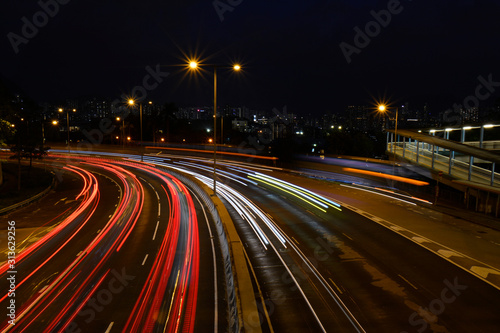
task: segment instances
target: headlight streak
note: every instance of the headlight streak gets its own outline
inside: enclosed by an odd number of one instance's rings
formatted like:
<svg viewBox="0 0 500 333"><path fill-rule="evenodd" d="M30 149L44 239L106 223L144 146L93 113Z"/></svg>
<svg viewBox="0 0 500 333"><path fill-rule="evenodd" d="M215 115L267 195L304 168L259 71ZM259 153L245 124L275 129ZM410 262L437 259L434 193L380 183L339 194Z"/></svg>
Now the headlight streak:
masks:
<svg viewBox="0 0 500 333"><path fill-rule="evenodd" d="M340 184L341 186L350 188L358 190L367 192L378 195L390 198L391 199L396 200L412 205L416 206L417 205L416 203L401 199L394 196L389 195L381 193L376 191L370 190L366 188L361 188L357 186L346 185L344 184Z"/></svg>
<svg viewBox="0 0 500 333"><path fill-rule="evenodd" d="M198 284L199 265L192 262L199 262L199 246L197 238L197 228L194 227L195 222L192 222L192 216L190 216L188 225L187 226L187 239L186 254L183 259L183 263L181 269L177 270L177 277L174 290L168 308L168 318L163 330L165 332L177 332L180 328L184 331L192 332L194 325L194 313L192 309L196 310L196 301ZM228 195L224 197L229 203L232 199L236 206L241 207L240 211L244 212L242 218L248 221L247 217L249 217L255 221L255 217L255 216L259 216L274 234L281 235L279 227L271 220L269 220L269 224L265 221L269 219L266 214L262 211L250 201L240 194L224 184L225 188L220 190L221 195ZM280 259L294 281L310 308L317 320L320 326L324 329L320 321L299 284L278 251L273 244L268 242ZM282 184L276 186L283 188L284 187L298 195L309 196L303 192L308 192L312 193L310 200L324 207L324 203L322 204L318 197L321 198L308 190L297 187L302 190L295 189L293 184L286 185ZM166 167L171 168L186 173L190 173L201 181L205 182L209 188L213 179L186 170L161 163L154 162L154 164L162 164ZM154 322L142 320L142 324L146 324L144 326L140 327L141 331L148 332L153 330L154 326ZM299 255L304 261L304 256L296 246L292 242L292 247ZM158 311L151 307L149 313L153 313L153 318L157 319ZM180 195L185 195L188 191L181 188L177 187L176 191L182 194ZM78 312L79 311L75 311L72 317L66 321L65 328L67 326ZM158 173L164 173L156 168L150 172L158 176ZM277 235L277 237L286 249L285 243L287 239L286 240L283 236L281 240ZM164 297L164 293L157 293L155 297ZM311 269L317 277L316 268L313 266ZM165 187L164 190L166 194L170 204L170 198ZM192 279L196 276L195 282L197 287L193 287L193 283ZM266 236L259 227L264 239L268 240ZM82 252L81 257L87 256L88 252ZM265 176L266 181L271 181L266 177L273 178L265 175L260 175L261 177ZM137 313L132 312L129 321ZM151 281L148 276L148 281L145 285L144 289ZM256 207L253 209L249 209L244 205ZM193 205L192 210L183 210L188 212L195 210ZM176 192L172 192L172 196L177 196ZM126 326L123 332L129 332ZM166 277L167 279L172 275L169 273ZM321 275L317 278L325 280ZM258 178L259 174L258 173L253 177ZM93 289L90 294L94 293L96 289ZM171 252L175 252L175 247L173 251L170 247ZM131 167L140 168L135 165ZM152 268L150 274L155 270ZM172 181L177 185L176 180ZM256 214L252 215L252 210ZM196 232L196 237L192 236ZM327 199L323 199L322 200L330 201ZM187 162L185 166L189 166ZM340 209L340 205L336 209ZM167 238L166 233L164 239ZM331 288L327 282L327 286ZM148 288L152 288L151 284ZM196 215L193 216L196 220ZM258 228L258 224L255 222L255 223ZM309 264L306 260L306 264L309 265ZM162 279L165 280L165 276ZM54 328L56 326L50 326Z"/></svg>
<svg viewBox="0 0 500 333"><path fill-rule="evenodd" d="M92 204L91 211L78 229L70 236L68 240L46 259L35 269L30 272L30 274L17 284L17 289L21 286L40 269L67 245L71 239L75 237L76 235L84 226L89 220L96 208L99 199L99 193L97 187L97 179L92 175L84 170L78 169L84 171L83 173L77 173L83 177L88 176L93 184L92 186L85 185L87 189L86 196L78 208L60 224L50 232L20 254L17 258L18 263L35 252L64 229L65 229ZM9 266L5 263L0 270L0 274L5 273ZM8 294L7 294L0 299L0 303L7 298ZM66 169L75 172L77 171L71 168ZM86 184L91 182L84 181ZM91 193L88 192L92 189Z"/></svg>
<svg viewBox="0 0 500 333"><path fill-rule="evenodd" d="M186 250L182 261L180 286L176 294L171 295L174 305L172 322L165 324L170 325L168 331L178 331L182 325L183 331L192 332L194 326L198 288L199 270L199 241L197 221L194 204L184 185L170 175L155 168L129 163L120 163L151 173L158 177L160 173L164 175L159 177L169 186L172 200L165 189L170 204L177 202L176 208L170 210L178 216L185 216L181 219L171 215L168 227L171 234L178 238L179 232L173 231L173 226L182 226L186 231ZM121 203L114 215L100 233L78 257L71 266L71 270L67 270L53 283L40 295L38 301L31 303L30 309L38 308L39 301L61 285L66 278L84 258L102 242L104 235L109 233L111 225L120 226L121 230L117 235L116 231L109 234L115 238L112 244L108 244L107 249L95 269L75 293L68 304L55 319L50 322L48 328L67 327L85 303L85 298L80 306L75 309L74 304L78 304L79 299L84 290L88 290L87 285L94 280L102 266L112 252L121 248L135 225L137 216L142 208L143 195L141 193L138 201L131 198L132 189L135 188L142 193L142 186L132 174L122 168L118 167L116 162L111 165L99 159L99 163L87 163L87 164L114 171L122 181L126 180L124 174L134 181L130 187L126 182ZM152 290L153 294L150 299L154 300L152 306L146 307L145 316L145 327L138 327L137 331L144 332L143 328L155 326L159 311L162 306L168 281L168 274L165 279L165 265L160 265L150 271L159 283L159 287ZM168 240L169 246L158 252L171 259L167 268L172 268L177 251L177 242L171 242L172 237L165 237L164 240ZM133 216L125 221L122 216L128 210ZM180 214L180 201L184 207L182 211L187 213ZM145 287L150 286L151 279L148 279ZM65 282L64 288L66 288L69 282ZM156 263L161 262L157 256ZM133 313L132 317L136 317L137 313Z"/></svg>
<svg viewBox="0 0 500 333"><path fill-rule="evenodd" d="M60 325L60 321L65 313L69 311L71 306L73 306L76 301L77 297L84 291L83 289L87 288L88 284L92 278L93 274L89 274L88 278L81 284L77 291L73 292L73 296L68 300L65 306L59 313L55 320L53 320L50 326L45 328L44 333L48 333L53 332L56 326ZM79 306L73 311L73 315L68 318L65 323L58 327L58 331L65 331L72 321L81 310L87 303L100 286L110 271L109 268L102 276L98 282L94 285L85 298L81 301ZM70 284L68 283L66 286Z"/></svg>
<svg viewBox="0 0 500 333"><path fill-rule="evenodd" d="M430 204L432 204L432 202L416 197L409 195L407 195L390 190L378 187L375 187L375 189L385 192L391 193L392 194L396 196L399 196L415 200L425 203ZM370 188L369 187L364 185L358 184L358 186L366 188Z"/></svg>
<svg viewBox="0 0 500 333"><path fill-rule="evenodd" d="M162 330L169 332L177 332L181 326L183 331L192 332L194 328L199 276L199 246L198 223L193 200L186 187L176 178L164 171L147 165L126 162L122 163L149 173L159 178L168 188L162 186L169 201L169 222L158 252L145 284L123 331L128 332L152 332L165 312L168 314ZM176 256L183 255L179 263L178 271L179 277L178 284L171 295L166 294L170 284ZM165 305L165 298L170 298L170 302ZM168 311L163 311L166 305L168 307Z"/></svg>
<svg viewBox="0 0 500 333"><path fill-rule="evenodd" d="M254 177L250 175L248 177L252 179L259 179L260 181L261 182L265 184L278 189L282 191L292 195L318 209L325 213L327 212L326 209L324 209L312 203L307 199L306 198L299 195L295 194L290 191L289 191L278 185L276 185L258 178L259 177ZM326 205L322 205L326 208L328 207ZM314 201L316 200L311 199Z"/></svg>
<svg viewBox="0 0 500 333"><path fill-rule="evenodd" d="M256 223L257 231L250 221L253 220L252 215L248 215L241 211L244 207L242 203L256 208L250 210L263 219L268 219L266 214L243 196L225 184L219 184L219 195L223 196L233 207L243 219L247 220L261 242L268 239L264 234L260 235L261 230ZM341 299L321 274L293 242L285 235L286 239L280 240L284 246L286 241L290 243L292 248L305 263L323 286L330 296L341 309L356 330L361 333L365 331L351 312ZM255 178L259 181L267 180L275 182L276 186L282 190L285 188L296 193L291 194L304 196L310 200L317 203L323 207L331 207L341 211L341 205L314 193L308 190L275 178L257 173ZM276 247L271 242L266 242L267 246L271 246L297 287L322 330L327 332L321 321L302 288L292 272L289 268ZM180 168L160 162L160 165L193 175L209 187L213 184L211 178L196 173L186 169ZM274 227L274 221L269 223L273 226L270 230L276 235L282 235ZM248 174L248 171L239 168L238 172L243 172ZM241 204L237 199L241 199Z"/></svg>
<svg viewBox="0 0 500 333"><path fill-rule="evenodd" d="M228 172L223 170L217 170L217 174L218 174L234 181L244 186L248 186L247 183L249 182L253 184L253 185L257 185L257 183L255 182L249 181L245 178ZM195 164L196 163L180 162L175 162L178 164L189 166L194 168L198 168L207 171L212 171L213 169L207 166L203 166ZM246 183L243 182L236 179L235 178L235 177L242 180L246 182Z"/></svg>
<svg viewBox="0 0 500 333"><path fill-rule="evenodd" d="M265 249L267 250L267 245L269 245L269 241L264 233L256 221L249 212L252 208L249 209L242 204L236 199L241 195L232 193L232 189L228 188L225 184L220 184L221 188L221 194L233 207L244 220L246 220L254 231L257 237ZM191 171L181 167L178 167L158 161L155 161L156 164L176 170L180 172L187 173L196 178L202 182L210 188L212 188L213 184L211 179L200 174ZM280 242L283 239L281 235L278 236L281 237ZM250 207L254 206L253 203Z"/></svg>
<svg viewBox="0 0 500 333"><path fill-rule="evenodd" d="M322 197L310 191L300 187L278 179L265 175L256 172L254 176L249 174L248 177L262 182L268 185L276 188L290 194L320 210L326 213L326 209L324 209L318 206L319 205L325 208L331 207L340 211L341 211L340 205L336 203Z"/></svg>
<svg viewBox="0 0 500 333"><path fill-rule="evenodd" d="M279 230L275 227L274 222L270 220L268 216L261 211L255 204L233 189L225 184L221 183L220 185L221 191L221 195L229 202L242 218L248 222L262 244L267 251L269 240L258 224L254 217L252 216L252 212L261 219L280 242L286 249L286 241ZM156 160L155 164L176 170L183 173L188 173L202 182L210 188L213 186L213 182L211 178L202 175L184 168L165 163Z"/></svg>
<svg viewBox="0 0 500 333"><path fill-rule="evenodd" d="M115 210L115 213L98 235L68 267L65 271L58 276L57 279L46 288L43 293L27 306L26 310L19 314L17 318L18 323L30 310L35 309L42 305L41 301L50 293L64 281L75 268L88 256L98 243L101 243L106 235L110 234L112 238L116 232L110 233L112 226L119 226L119 219L126 207L132 207L132 215L139 214L142 208L141 199L140 200L142 188L140 186L136 192L139 197L135 202L135 206L130 204L127 200L131 200L131 190L127 183L125 183L125 190L120 202L120 206ZM101 258L93 271L88 277L95 279L97 271L109 257L113 251L121 237L123 237L127 226L130 227L130 223L126 223L121 229L122 229L114 239L109 239L113 242L106 245L103 244L102 247L108 251L98 256ZM94 166L103 168L115 173L123 180L126 179L117 170L116 166L110 167L103 164L101 165L94 164ZM83 283L80 294L75 293L75 296L80 296L83 291ZM66 312L60 314L66 314L71 309L67 308ZM4 331L11 329L5 326ZM97 190L97 184L94 184L94 188ZM140 184L135 178L135 183ZM53 320L49 325L54 324ZM70 282L65 282L66 286ZM51 304L54 300L53 298L50 302ZM58 251L63 248L61 246ZM140 205L139 210L137 205ZM40 265L38 269L43 266Z"/></svg>

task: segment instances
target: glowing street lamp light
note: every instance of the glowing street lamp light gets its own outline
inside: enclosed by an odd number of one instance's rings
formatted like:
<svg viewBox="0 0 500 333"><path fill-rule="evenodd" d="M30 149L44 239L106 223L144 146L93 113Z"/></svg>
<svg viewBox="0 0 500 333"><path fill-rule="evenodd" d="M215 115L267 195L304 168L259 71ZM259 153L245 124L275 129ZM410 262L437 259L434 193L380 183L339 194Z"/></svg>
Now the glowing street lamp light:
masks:
<svg viewBox="0 0 500 333"><path fill-rule="evenodd" d="M122 120L122 146L124 150L125 147L125 124L124 122L125 118L123 117L116 117L117 122L118 121Z"/></svg>
<svg viewBox="0 0 500 333"><path fill-rule="evenodd" d="M221 67L216 65L207 65L213 67L214 87L214 105L213 109L214 114L213 115L214 123L213 138L211 142L209 139L209 142L213 143L214 153L213 181L214 182L213 189L215 197L216 195L216 162L217 146L216 142L217 134L217 67ZM198 62L194 60L190 60L188 64L189 70L197 70L199 66ZM234 64L231 68L235 71L240 71L242 67L238 64ZM223 121L221 117L221 133L223 133Z"/></svg>
<svg viewBox="0 0 500 333"><path fill-rule="evenodd" d="M140 143L141 159L141 163L143 160L143 134L142 115L142 103L139 103L140 115ZM132 106L136 103L133 99L129 99L128 102L128 104ZM152 104L151 100L148 104Z"/></svg>
<svg viewBox="0 0 500 333"><path fill-rule="evenodd" d="M394 145L392 145L391 149L391 153L394 149L394 153L396 153L396 150L394 146L395 146L397 138L398 120L398 108L396 108L395 121L395 126L394 141ZM388 112L387 107L385 104L381 104L378 106L378 110L383 113Z"/></svg>
<svg viewBox="0 0 500 333"><path fill-rule="evenodd" d="M70 153L70 135L69 118L69 109L66 110L67 126L67 139L68 149L68 153ZM58 112L63 113L64 111L61 107L60 109L59 107ZM76 112L76 108L75 110L73 107L72 112Z"/></svg>

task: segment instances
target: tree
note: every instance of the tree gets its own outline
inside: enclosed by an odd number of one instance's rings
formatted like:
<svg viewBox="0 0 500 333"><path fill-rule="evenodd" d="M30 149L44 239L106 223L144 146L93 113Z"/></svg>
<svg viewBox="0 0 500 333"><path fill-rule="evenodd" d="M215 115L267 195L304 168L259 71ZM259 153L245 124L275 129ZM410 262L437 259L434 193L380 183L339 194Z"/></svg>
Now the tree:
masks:
<svg viewBox="0 0 500 333"><path fill-rule="evenodd" d="M13 137L15 133L15 129L10 122L7 121L3 119L0 119L0 146L2 146L9 142L12 137ZM4 184L3 183L3 174L1 160L0 162L0 185Z"/></svg>
<svg viewBox="0 0 500 333"><path fill-rule="evenodd" d="M43 159L50 147L45 147L41 145L38 149L34 144L22 144L18 143L9 149L14 153L9 159L17 159L18 163L18 192L21 188L21 159L25 158L30 160L30 164L29 171L31 171L32 165L32 159Z"/></svg>

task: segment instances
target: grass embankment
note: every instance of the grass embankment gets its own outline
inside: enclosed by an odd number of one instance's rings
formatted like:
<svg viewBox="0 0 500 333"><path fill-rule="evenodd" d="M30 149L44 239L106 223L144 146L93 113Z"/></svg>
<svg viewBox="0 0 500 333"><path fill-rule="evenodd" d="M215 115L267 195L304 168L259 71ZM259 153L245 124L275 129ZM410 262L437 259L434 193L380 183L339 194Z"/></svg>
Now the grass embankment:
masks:
<svg viewBox="0 0 500 333"><path fill-rule="evenodd" d="M26 165L21 165L21 184L20 191L18 191L18 164L14 162L2 162L1 166L3 170L3 184L0 185L0 209L16 204L30 198L46 189L52 183L53 175L47 170L34 167L30 167Z"/></svg>

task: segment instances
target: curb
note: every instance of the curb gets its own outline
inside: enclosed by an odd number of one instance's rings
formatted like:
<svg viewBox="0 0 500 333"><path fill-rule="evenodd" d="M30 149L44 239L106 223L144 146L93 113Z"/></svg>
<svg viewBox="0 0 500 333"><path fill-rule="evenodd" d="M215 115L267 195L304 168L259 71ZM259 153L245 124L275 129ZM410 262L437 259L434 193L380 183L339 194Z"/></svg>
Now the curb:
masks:
<svg viewBox="0 0 500 333"><path fill-rule="evenodd" d="M239 315L239 319L242 324L242 330L245 332L262 332L259 324L256 328L253 324L259 317L255 296L245 254L243 245L232 220L228 212L220 198L210 195L218 212L226 234L230 248L230 252L233 269L233 273L235 277L235 287L238 298Z"/></svg>

